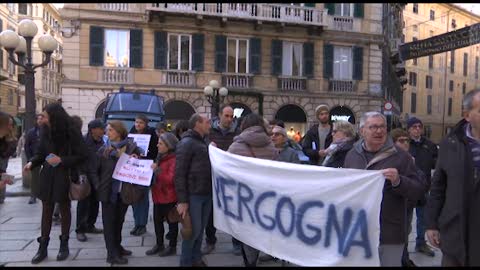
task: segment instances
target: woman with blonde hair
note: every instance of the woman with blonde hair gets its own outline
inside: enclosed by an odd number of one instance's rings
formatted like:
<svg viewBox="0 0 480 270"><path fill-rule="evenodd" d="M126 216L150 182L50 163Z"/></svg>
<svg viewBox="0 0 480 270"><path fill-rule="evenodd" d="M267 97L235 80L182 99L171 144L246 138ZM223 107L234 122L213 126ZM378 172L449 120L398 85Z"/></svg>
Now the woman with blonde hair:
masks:
<svg viewBox="0 0 480 270"><path fill-rule="evenodd" d="M333 123L332 130L332 136L333 140L332 143L325 151L327 154L322 164L322 166L337 168L342 168L347 153L352 149L353 145L356 140L356 134L354 126L348 121L339 120Z"/></svg>

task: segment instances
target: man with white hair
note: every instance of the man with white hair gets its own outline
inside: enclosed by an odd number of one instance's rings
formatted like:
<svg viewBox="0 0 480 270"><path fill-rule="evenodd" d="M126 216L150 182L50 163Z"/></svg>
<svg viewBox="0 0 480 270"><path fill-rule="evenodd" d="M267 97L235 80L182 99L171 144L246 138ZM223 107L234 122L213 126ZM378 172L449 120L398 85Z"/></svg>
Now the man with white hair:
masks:
<svg viewBox="0 0 480 270"><path fill-rule="evenodd" d="M406 199L413 201L419 200L426 191L426 185L417 174L415 165L409 154L405 151L394 145L392 139L387 136L387 125L385 116L378 112L367 112L360 118L360 130L362 137L347 154L344 165L345 168L351 168L371 170L381 170L386 180L383 189L383 196L381 204L380 223L380 237L379 254L381 266L402 266L401 262L404 244L407 239L406 214Z"/></svg>

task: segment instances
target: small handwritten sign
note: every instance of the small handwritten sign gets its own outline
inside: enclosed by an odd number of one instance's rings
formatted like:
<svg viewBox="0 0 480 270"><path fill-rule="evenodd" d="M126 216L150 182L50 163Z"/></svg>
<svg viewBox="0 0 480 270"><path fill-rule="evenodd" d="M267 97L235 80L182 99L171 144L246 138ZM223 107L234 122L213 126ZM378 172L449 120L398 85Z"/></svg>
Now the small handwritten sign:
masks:
<svg viewBox="0 0 480 270"><path fill-rule="evenodd" d="M143 154L140 155L145 156L148 154L148 150L151 137L151 135L147 134L128 134L128 137L131 137L137 145L139 147L143 150Z"/></svg>
<svg viewBox="0 0 480 270"><path fill-rule="evenodd" d="M117 180L134 184L145 186L150 186L151 181L153 173L151 166L153 164L153 160L136 159L126 154L122 154L119 159L117 163L114 171L112 177Z"/></svg>

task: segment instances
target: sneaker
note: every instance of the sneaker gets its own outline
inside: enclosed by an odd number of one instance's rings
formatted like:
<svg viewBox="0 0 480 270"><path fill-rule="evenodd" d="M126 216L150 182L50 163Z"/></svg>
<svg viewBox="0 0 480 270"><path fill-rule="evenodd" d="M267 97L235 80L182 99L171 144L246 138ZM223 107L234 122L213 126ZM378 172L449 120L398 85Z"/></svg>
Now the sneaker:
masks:
<svg viewBox="0 0 480 270"><path fill-rule="evenodd" d="M425 243L419 246L418 245L415 247L415 251L423 254L427 256L433 257L435 256L435 252Z"/></svg>
<svg viewBox="0 0 480 270"><path fill-rule="evenodd" d="M215 248L215 244L206 244L204 248L203 250L202 248L202 253L203 255L210 254Z"/></svg>
<svg viewBox="0 0 480 270"><path fill-rule="evenodd" d="M146 233L146 226L139 226L137 230L132 234L135 236L140 236Z"/></svg>
<svg viewBox="0 0 480 270"><path fill-rule="evenodd" d="M136 226L130 231L130 235L135 235L136 231L140 228L137 226Z"/></svg>
<svg viewBox="0 0 480 270"><path fill-rule="evenodd" d="M86 242L87 240L87 238L85 234L83 233L77 233L76 236L77 240L81 242Z"/></svg>

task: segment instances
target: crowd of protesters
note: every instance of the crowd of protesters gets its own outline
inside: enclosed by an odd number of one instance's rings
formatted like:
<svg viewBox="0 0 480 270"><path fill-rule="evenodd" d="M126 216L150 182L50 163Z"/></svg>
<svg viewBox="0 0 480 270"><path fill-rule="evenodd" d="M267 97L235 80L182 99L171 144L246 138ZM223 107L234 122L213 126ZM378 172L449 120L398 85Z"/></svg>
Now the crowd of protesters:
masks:
<svg viewBox="0 0 480 270"><path fill-rule="evenodd" d="M465 95L463 101L463 118L438 146L423 135L423 122L414 116L408 119L406 129L396 128L389 133L385 116L377 111L362 114L358 128L347 121L330 122L329 107L323 104L318 106L315 111L318 122L311 127L303 138L292 140L288 135L283 122L279 120L268 121L258 114L251 113L239 119L234 118L234 110L230 105L221 106L218 116L211 119L196 113L187 121L179 121L173 129L161 121L155 129L148 126L150 120L143 114L138 115L130 132L121 121L102 122L99 118L89 122L87 135L81 135L81 118L68 115L59 103L48 104L37 117L36 125L22 136L27 162L23 170L31 173L32 193L29 203L35 203L37 198L42 201L41 234L38 238L39 248L32 260L32 264L41 263L47 256L54 210L58 208L61 225L60 245L57 261L65 260L69 255L69 232L71 224L69 185L71 180L86 175L92 189L90 195L77 203L77 241L87 241L87 233L103 233L107 252L107 262L114 264L126 264L132 252L122 247L122 229L128 207L132 205L135 223L131 234L138 237L146 232L151 193L153 204L153 217L156 242L145 255L170 256L176 254L179 230L182 236L180 266L207 266L201 256L213 252L217 241L213 219L212 198L212 174L208 151L209 144L234 154L256 158L300 164L299 149L309 158L309 165L382 171L385 178L380 216L380 243L378 250L381 266L415 266L408 253L408 236L411 231L414 209L416 216L416 251L428 256L436 256L431 246L442 249L442 266L475 266L480 264L476 225L480 220L476 212L477 194L480 176L480 90L473 90ZM122 153L136 158L154 160L152 167L154 172L150 187L132 189L132 185L113 178L113 171ZM0 189L13 182L6 173L9 158L17 148L14 118L0 111ZM268 254L260 255L258 250L232 237L232 253L243 258L245 266L256 266L257 262L275 259ZM151 135L147 154L129 137L129 133ZM101 207L103 229L94 227ZM139 195L134 201L125 199L127 193ZM165 236L164 221L168 223L168 232ZM205 231L205 249L201 249ZM164 243L164 237L169 241L167 248Z"/></svg>

